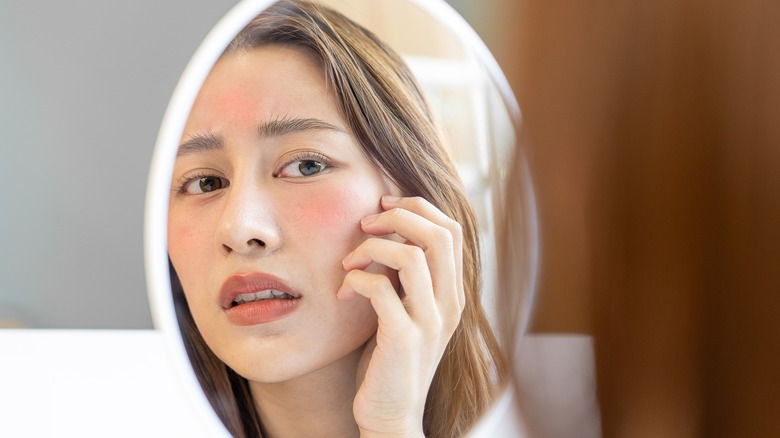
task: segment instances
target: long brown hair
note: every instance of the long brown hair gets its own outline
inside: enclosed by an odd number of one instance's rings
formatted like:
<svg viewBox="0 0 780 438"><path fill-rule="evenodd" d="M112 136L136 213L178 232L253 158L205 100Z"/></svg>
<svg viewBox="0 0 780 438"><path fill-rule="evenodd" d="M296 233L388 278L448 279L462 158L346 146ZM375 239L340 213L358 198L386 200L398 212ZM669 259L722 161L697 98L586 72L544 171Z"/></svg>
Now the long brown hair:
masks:
<svg viewBox="0 0 780 438"><path fill-rule="evenodd" d="M249 23L225 50L224 56L269 45L280 45L302 49L314 54L323 67L326 80L335 93L340 111L369 159L408 196L419 196L430 202L461 225L463 236L463 282L467 300L461 321L449 343L429 390L424 413L423 426L426 436L448 438L464 435L490 404L498 387L498 381L504 374L504 359L480 303L481 271L477 225L473 211L419 86L401 58L373 34L337 12L305 1L283 0L274 4ZM261 436L261 427L246 380L239 376L212 353L195 327L180 286L175 285L180 323L188 352L201 385L215 410L233 436Z"/></svg>

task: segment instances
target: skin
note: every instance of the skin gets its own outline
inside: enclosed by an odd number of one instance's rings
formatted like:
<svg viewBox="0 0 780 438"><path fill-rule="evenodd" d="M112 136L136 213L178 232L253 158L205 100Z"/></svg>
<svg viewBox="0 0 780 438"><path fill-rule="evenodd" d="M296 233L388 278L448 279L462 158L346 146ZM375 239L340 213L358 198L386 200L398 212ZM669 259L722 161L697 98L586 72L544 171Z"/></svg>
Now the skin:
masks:
<svg viewBox="0 0 780 438"><path fill-rule="evenodd" d="M231 55L218 61L199 94L184 131L182 148L175 164L168 228L169 254L179 276L197 326L216 355L248 380L267 436L420 436L425 396L443 351L459 320L463 305L459 225L421 198L402 198L399 190L366 158L342 117L320 67L308 53L295 49L271 46ZM221 285L231 275L262 271L282 279L300 297L297 309L279 320L251 326L237 326L228 320L218 298ZM284 124L296 119L309 120L307 128L273 132L257 128L271 123Z"/></svg>

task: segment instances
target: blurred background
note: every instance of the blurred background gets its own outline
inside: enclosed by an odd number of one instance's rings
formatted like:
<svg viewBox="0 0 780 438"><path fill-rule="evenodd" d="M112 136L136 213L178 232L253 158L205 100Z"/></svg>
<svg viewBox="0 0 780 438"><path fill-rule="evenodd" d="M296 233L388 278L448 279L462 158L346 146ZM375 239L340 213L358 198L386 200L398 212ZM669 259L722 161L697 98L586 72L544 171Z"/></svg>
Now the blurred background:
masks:
<svg viewBox="0 0 780 438"><path fill-rule="evenodd" d="M612 437L780 437L780 171L780 2L769 0L718 1L685 0L576 2L519 0L503 3L491 26L500 30L500 45L489 32L483 34L510 78L524 115L520 143L530 162L537 196L542 241L537 304L530 330L536 333L585 333L593 336L603 436ZM571 414L565 411L532 419L538 436L556 436L550 426Z"/></svg>

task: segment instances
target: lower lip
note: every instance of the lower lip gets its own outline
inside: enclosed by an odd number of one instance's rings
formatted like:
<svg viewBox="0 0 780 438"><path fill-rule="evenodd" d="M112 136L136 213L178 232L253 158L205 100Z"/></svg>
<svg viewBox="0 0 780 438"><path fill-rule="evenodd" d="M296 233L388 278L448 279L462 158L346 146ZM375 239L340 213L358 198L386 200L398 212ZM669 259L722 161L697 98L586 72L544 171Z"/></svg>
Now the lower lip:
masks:
<svg viewBox="0 0 780 438"><path fill-rule="evenodd" d="M280 319L286 316L295 310L300 300L298 297L291 299L275 299L243 304L238 305L230 308L225 311L229 321L236 325L245 326L249 326L272 322Z"/></svg>

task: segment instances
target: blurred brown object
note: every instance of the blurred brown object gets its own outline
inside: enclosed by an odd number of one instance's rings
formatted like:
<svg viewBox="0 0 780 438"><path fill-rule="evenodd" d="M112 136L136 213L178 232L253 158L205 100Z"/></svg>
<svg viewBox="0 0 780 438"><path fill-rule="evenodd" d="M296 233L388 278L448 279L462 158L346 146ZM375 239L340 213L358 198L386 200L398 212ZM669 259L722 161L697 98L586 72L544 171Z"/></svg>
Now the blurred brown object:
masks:
<svg viewBox="0 0 780 438"><path fill-rule="evenodd" d="M522 0L486 2L484 38L506 72L524 112L521 145L528 155L539 202L542 252L538 305L532 327L533 332L581 332L595 335L598 384L604 437L780 437L780 4L777 0L576 2Z"/></svg>

